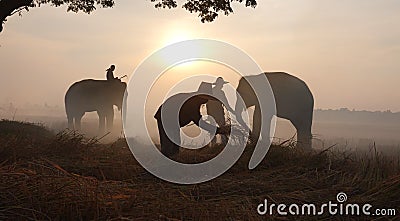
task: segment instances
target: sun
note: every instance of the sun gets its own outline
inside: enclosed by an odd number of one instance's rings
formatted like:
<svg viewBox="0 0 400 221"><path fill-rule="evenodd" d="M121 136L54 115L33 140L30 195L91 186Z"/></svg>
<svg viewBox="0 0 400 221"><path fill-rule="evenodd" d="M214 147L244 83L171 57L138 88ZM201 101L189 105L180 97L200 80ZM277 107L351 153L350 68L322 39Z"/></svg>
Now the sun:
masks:
<svg viewBox="0 0 400 221"><path fill-rule="evenodd" d="M163 47L177 43L182 41L194 39L194 32L193 32L188 28L174 27L175 25L174 26L167 30L164 35L160 42L162 46ZM194 68L194 61L182 61L182 63L176 64L175 63L174 68L182 70L188 70ZM173 58L168 54L166 55L161 55L161 61L169 64ZM194 47L189 49L194 53L198 53L198 49ZM176 53L181 53L178 51L176 51ZM187 48L186 53L188 49Z"/></svg>
<svg viewBox="0 0 400 221"><path fill-rule="evenodd" d="M193 36L190 31L181 29L174 29L170 31L169 31L164 38L163 43L162 41L163 45L168 45L182 41L192 39L193 37Z"/></svg>

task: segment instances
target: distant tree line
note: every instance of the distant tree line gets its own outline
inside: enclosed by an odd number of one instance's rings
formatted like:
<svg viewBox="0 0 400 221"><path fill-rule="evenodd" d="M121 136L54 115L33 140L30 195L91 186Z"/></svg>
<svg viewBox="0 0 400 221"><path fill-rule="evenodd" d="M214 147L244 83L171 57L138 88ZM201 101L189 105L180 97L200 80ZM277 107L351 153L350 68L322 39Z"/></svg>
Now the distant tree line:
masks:
<svg viewBox="0 0 400 221"><path fill-rule="evenodd" d="M381 111L377 111L357 110L353 109L352 111L347 108L341 108L339 109L316 109L314 112L314 119L318 121L346 122L357 123L365 123L388 124L400 124L400 112L392 112L391 110Z"/></svg>

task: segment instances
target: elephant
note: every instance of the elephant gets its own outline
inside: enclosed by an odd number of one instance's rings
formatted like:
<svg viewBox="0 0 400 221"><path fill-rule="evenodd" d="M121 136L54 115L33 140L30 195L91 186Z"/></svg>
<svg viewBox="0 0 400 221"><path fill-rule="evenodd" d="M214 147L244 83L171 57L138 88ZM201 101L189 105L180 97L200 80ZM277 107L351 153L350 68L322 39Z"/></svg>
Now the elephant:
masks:
<svg viewBox="0 0 400 221"><path fill-rule="evenodd" d="M113 105L117 106L119 110L125 111L122 106L124 97L127 96L126 90L127 84L118 79L112 80L101 80L85 79L71 85L67 91L65 97L65 108L68 121L68 128L79 130L81 129L81 120L85 113L88 112L97 111L99 118L99 133L103 133L105 129L105 120L107 123L108 132L112 130L113 124L114 112Z"/></svg>
<svg viewBox="0 0 400 221"><path fill-rule="evenodd" d="M274 96L276 108L276 116L290 121L296 129L297 133L297 146L309 151L311 148L311 141L312 137L311 130L313 117L314 99L311 91L305 82L296 77L284 72L266 72L261 74L242 77L239 81L237 92L242 98L247 108L255 105L253 120L253 126L251 133L252 141L257 142L260 136L262 118L261 114L260 105L254 91L258 87L268 87L264 84L266 83L265 78L266 77L271 87ZM243 113L245 107L237 102L234 110L238 113ZM262 138L269 138L269 134L261 134ZM238 121L245 122L241 118L241 114L237 114L239 117ZM253 90L249 83L249 82L256 87ZM262 85L257 85L260 81Z"/></svg>

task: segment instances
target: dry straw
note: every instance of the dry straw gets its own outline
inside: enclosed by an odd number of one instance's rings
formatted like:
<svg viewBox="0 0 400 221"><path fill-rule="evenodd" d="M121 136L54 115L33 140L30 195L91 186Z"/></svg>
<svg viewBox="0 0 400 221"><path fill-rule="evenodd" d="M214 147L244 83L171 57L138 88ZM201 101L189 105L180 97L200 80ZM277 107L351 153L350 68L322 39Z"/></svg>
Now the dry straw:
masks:
<svg viewBox="0 0 400 221"><path fill-rule="evenodd" d="M399 155L384 155L373 149L370 154L361 154L336 151L332 148L325 151L303 152L290 146L273 146L264 161L253 171L246 170L248 161L253 149L248 147L240 160L225 174L209 182L196 185L177 185L162 181L145 171L135 160L123 139L106 145L71 131L65 131L56 135L50 135L42 136L29 134L29 129L41 126L31 124L2 122L0 127L0 220L261 220L255 209L265 198L272 203L324 203L330 200L335 201L337 192L345 192L348 196L348 202L372 204L375 208L396 208L400 213L400 172ZM196 151L182 151L177 159L183 162L191 163L204 161L218 154L223 147L215 146ZM264 218L280 220L346 220L359 217L320 216L316 217L286 217L275 214ZM20 130L9 129L11 124Z"/></svg>

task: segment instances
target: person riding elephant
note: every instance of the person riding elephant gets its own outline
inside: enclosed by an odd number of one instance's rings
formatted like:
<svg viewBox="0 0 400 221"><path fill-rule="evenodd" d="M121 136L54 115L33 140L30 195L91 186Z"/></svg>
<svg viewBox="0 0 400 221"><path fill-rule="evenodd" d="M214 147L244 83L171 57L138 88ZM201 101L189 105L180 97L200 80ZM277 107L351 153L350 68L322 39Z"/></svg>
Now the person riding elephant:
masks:
<svg viewBox="0 0 400 221"><path fill-rule="evenodd" d="M115 77L114 78L114 73L113 73L115 69L115 65L111 65L107 70L106 68L107 73L106 71L106 78L108 81L113 80L119 79Z"/></svg>
<svg viewBox="0 0 400 221"><path fill-rule="evenodd" d="M107 123L107 130L111 132L113 125L114 111L113 106L116 105L119 110L125 111L123 105L123 100L127 95L126 90L127 84L118 79L110 81L104 80L85 79L71 85L67 91L65 97L65 108L67 116L69 129L81 130L81 120L85 113L88 112L96 111L99 117L99 133L103 133Z"/></svg>

